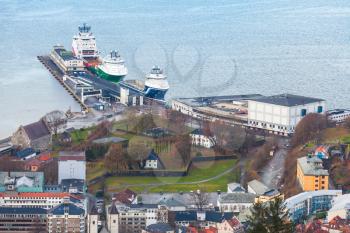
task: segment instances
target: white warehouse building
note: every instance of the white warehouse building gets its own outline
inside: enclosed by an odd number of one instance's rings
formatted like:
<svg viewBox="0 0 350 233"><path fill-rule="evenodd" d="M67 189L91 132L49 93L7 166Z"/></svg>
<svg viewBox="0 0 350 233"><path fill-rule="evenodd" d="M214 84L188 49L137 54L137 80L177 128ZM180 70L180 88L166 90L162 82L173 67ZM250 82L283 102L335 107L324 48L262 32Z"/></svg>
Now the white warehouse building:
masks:
<svg viewBox="0 0 350 233"><path fill-rule="evenodd" d="M294 133L295 128L299 121L305 116L310 113L316 113L325 114L326 110L326 103L324 99L313 98L289 94L282 94L279 95L263 97L251 100L248 100L248 127L258 129L266 130L272 133L288 136Z"/></svg>
<svg viewBox="0 0 350 233"><path fill-rule="evenodd" d="M68 151L70 152L60 152L59 156L58 167L58 183L60 184L63 179L80 179L85 180L86 178L86 169L85 152L74 152Z"/></svg>

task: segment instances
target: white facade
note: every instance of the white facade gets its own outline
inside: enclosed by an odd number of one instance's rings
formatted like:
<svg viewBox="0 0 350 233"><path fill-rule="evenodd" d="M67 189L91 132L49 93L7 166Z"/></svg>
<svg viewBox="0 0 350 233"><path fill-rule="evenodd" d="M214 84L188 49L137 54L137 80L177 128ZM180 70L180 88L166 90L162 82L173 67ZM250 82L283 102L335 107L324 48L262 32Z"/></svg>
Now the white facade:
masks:
<svg viewBox="0 0 350 233"><path fill-rule="evenodd" d="M204 135L196 134L191 134L192 141L192 145L205 147L206 148L213 148L211 147L215 146L215 138L213 137L209 137Z"/></svg>
<svg viewBox="0 0 350 233"><path fill-rule="evenodd" d="M91 27L85 24L82 24L84 25L79 27L79 33L73 37L72 46L73 53L78 57L81 58L94 58L98 57L99 52L98 52L96 44L96 39L92 32L91 31Z"/></svg>
<svg viewBox="0 0 350 233"><path fill-rule="evenodd" d="M117 214L111 214L107 213L107 229L108 229L110 233L119 233L119 215Z"/></svg>
<svg viewBox="0 0 350 233"><path fill-rule="evenodd" d="M148 169L157 169L158 167L158 161L156 160L146 160L145 168Z"/></svg>
<svg viewBox="0 0 350 233"><path fill-rule="evenodd" d="M50 55L51 58L54 62L61 70L65 72L68 71L84 71L85 67L84 68L83 60L76 58L71 55L65 56L61 54L63 53L67 53L65 54L71 53L67 51L61 46L55 46L53 50Z"/></svg>
<svg viewBox="0 0 350 233"><path fill-rule="evenodd" d="M327 220L330 221L334 218L338 216L343 219L350 219L350 194L345 194L334 198L332 202L332 208L328 211L327 216Z"/></svg>
<svg viewBox="0 0 350 233"><path fill-rule="evenodd" d="M222 203L218 202L218 205L221 212L228 212L239 213L244 210L249 208L254 204L252 203Z"/></svg>
<svg viewBox="0 0 350 233"><path fill-rule="evenodd" d="M61 193L22 193L17 195L9 194L1 194L0 197L0 207L10 207L17 208L22 207L35 208L39 208L50 209L62 203L65 199L69 199L69 194Z"/></svg>
<svg viewBox="0 0 350 233"><path fill-rule="evenodd" d="M344 109L336 109L338 110L327 111L328 119L337 123L341 123L345 121L348 118L350 118L350 110Z"/></svg>
<svg viewBox="0 0 350 233"><path fill-rule="evenodd" d="M258 99L256 100L248 100L248 126L252 128L264 129L272 133L286 135L293 134L296 126L299 122L306 114L313 113L325 113L326 105L325 101L321 100L309 103L303 104L297 104L292 106L272 103L263 102ZM286 98L294 98L292 96Z"/></svg>
<svg viewBox="0 0 350 233"><path fill-rule="evenodd" d="M86 178L86 161L84 160L74 160L74 158L68 158L70 159L59 160L58 165L58 181L60 184L63 179L80 179L85 180Z"/></svg>
<svg viewBox="0 0 350 233"><path fill-rule="evenodd" d="M98 233L98 215L91 215L89 214L87 218L87 233Z"/></svg>

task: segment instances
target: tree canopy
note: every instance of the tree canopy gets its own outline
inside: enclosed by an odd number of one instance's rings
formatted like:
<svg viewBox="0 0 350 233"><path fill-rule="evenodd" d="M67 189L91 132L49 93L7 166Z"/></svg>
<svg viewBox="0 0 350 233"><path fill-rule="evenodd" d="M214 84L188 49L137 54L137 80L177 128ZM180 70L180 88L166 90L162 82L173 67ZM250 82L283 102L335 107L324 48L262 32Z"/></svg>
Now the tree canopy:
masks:
<svg viewBox="0 0 350 233"><path fill-rule="evenodd" d="M251 209L251 214L248 218L248 223L249 221L247 232L250 233L293 233L293 226L288 217L288 212L281 198L278 198L272 201L263 203L255 203Z"/></svg>

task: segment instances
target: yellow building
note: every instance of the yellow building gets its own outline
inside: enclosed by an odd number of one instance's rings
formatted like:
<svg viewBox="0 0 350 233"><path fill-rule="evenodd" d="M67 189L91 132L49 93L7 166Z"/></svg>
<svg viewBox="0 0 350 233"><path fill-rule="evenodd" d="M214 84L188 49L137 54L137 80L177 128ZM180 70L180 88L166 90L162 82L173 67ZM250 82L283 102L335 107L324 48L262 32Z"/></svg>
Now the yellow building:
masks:
<svg viewBox="0 0 350 233"><path fill-rule="evenodd" d="M255 198L255 203L263 203L276 200L276 199L280 199L284 200L284 194L280 193L279 191L275 189L271 189L271 190Z"/></svg>
<svg viewBox="0 0 350 233"><path fill-rule="evenodd" d="M299 183L304 191L328 190L329 182L329 175L328 171L324 169L322 164L322 160L315 156L304 156L306 157L299 158L297 161L297 176Z"/></svg>

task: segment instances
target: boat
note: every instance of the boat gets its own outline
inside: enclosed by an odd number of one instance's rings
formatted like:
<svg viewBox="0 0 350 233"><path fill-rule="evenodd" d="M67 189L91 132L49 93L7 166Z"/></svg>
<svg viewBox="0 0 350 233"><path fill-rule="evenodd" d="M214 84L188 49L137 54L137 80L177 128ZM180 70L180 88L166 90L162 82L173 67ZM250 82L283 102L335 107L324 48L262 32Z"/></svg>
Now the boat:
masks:
<svg viewBox="0 0 350 233"><path fill-rule="evenodd" d="M164 75L163 70L161 70L158 66L154 66L151 71L148 75L146 75L144 91L145 96L151 98L155 99L164 100L164 97L167 92L169 88L169 86L166 75Z"/></svg>
<svg viewBox="0 0 350 233"><path fill-rule="evenodd" d="M110 55L106 57L103 59L101 64L96 67L96 73L99 77L109 81L115 82L119 82L123 80L126 75L128 74L128 70L126 66L125 67L125 62L118 53L117 51L111 51Z"/></svg>
<svg viewBox="0 0 350 233"><path fill-rule="evenodd" d="M72 51L75 56L84 60L93 60L98 59L99 55L99 52L96 45L96 39L92 32L91 31L91 27L84 23L83 26L79 26L78 28L79 32L78 34L73 36L72 47Z"/></svg>

